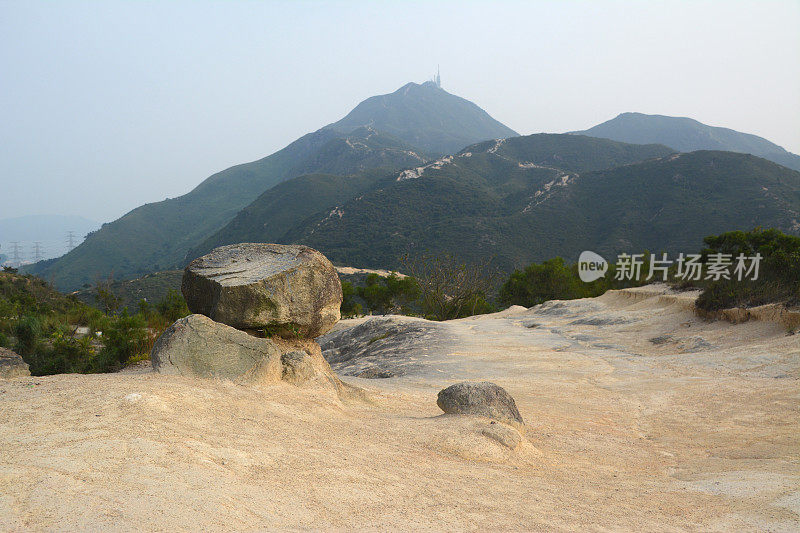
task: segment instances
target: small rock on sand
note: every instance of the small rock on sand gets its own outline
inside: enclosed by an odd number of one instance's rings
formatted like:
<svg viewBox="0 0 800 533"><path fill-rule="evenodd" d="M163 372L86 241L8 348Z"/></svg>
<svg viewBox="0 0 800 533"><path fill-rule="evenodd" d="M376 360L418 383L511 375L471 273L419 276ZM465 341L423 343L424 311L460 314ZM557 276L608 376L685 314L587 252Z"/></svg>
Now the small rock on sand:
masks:
<svg viewBox="0 0 800 533"><path fill-rule="evenodd" d="M437 400L437 405L447 414L463 414L487 417L503 422L514 424L525 424L511 395L503 388L491 382L462 382L450 386L440 391Z"/></svg>

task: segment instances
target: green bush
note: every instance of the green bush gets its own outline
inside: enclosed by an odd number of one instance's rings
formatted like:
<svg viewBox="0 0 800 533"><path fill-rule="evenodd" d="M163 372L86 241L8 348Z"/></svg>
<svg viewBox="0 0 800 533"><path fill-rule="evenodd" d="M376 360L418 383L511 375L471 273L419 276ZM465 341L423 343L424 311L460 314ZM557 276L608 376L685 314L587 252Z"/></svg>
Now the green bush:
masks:
<svg viewBox="0 0 800 533"><path fill-rule="evenodd" d="M353 284L350 282L342 282L343 301L341 305L341 313L342 317L353 317L362 314L362 305L356 301L357 291Z"/></svg>
<svg viewBox="0 0 800 533"><path fill-rule="evenodd" d="M522 271L515 271L501 287L499 295L500 302L504 305L519 305L530 307L548 300L561 299L572 299L585 297L588 293L587 289L574 271L566 265L561 257L557 257L538 264L531 264Z"/></svg>
<svg viewBox="0 0 800 533"><path fill-rule="evenodd" d="M760 262L758 279L754 280L747 278L740 281L732 276L730 280L721 279L717 281L701 281L698 285L705 288L695 303L698 308L709 311L735 307L748 307L776 303L792 306L800 305L800 237L785 234L775 229L757 229L749 232L737 231L706 237L704 241L707 247L701 252L706 259L712 253L730 254L734 260L740 253L749 258L759 253L762 257Z"/></svg>
<svg viewBox="0 0 800 533"><path fill-rule="evenodd" d="M82 373L94 371L94 363L95 353L88 337L77 339L72 336L71 331L63 329L54 333L44 342L39 345L35 353L26 358L26 362L30 365L30 370L33 375L46 375L60 373Z"/></svg>
<svg viewBox="0 0 800 533"><path fill-rule="evenodd" d="M24 316L15 324L14 333L17 339L15 350L19 355L30 355L34 353L38 344L42 331L40 320L34 316Z"/></svg>
<svg viewBox="0 0 800 533"><path fill-rule="evenodd" d="M158 313L164 317L168 323L172 323L179 319L189 315L190 312L183 296L177 291L173 289L169 289L166 295L157 303L155 307Z"/></svg>
<svg viewBox="0 0 800 533"><path fill-rule="evenodd" d="M620 280L616 279L618 268L616 264L609 264L606 275L592 282L583 282L579 277L577 264L567 264L560 256L538 264L531 264L522 271L516 270L501 287L499 295L500 303L505 306L518 305L529 307L551 300L566 300L601 296L608 290L639 286L646 284L650 266L650 253L643 253L640 279Z"/></svg>
<svg viewBox="0 0 800 533"><path fill-rule="evenodd" d="M364 300L371 311L381 314L400 312L404 308L408 308L419 296L419 289L415 279L408 277L401 277L394 273L386 277L372 273L366 276L365 286L357 288L357 294Z"/></svg>
<svg viewBox="0 0 800 533"><path fill-rule="evenodd" d="M492 262L492 258L477 262L467 262L449 253L432 254L427 252L419 254L406 253L401 259L405 271L409 273L414 282L418 296L416 300L425 318L436 320L447 320L465 317L481 312L491 312L495 307L489 303L489 293L495 289L498 273Z"/></svg>
<svg viewBox="0 0 800 533"><path fill-rule="evenodd" d="M138 314L131 315L125 307L122 312L109 323L109 327L103 333L103 347L100 354L104 364L110 367L119 366L131 359L140 356L148 350L148 342L149 338L146 321L142 315Z"/></svg>

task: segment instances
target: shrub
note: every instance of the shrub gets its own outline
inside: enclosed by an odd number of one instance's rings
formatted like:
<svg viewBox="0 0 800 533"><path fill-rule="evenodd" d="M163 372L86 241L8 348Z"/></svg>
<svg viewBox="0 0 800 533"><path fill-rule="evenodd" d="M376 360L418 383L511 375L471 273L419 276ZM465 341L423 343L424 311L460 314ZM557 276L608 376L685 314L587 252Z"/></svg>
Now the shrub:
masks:
<svg viewBox="0 0 800 533"><path fill-rule="evenodd" d="M168 323L172 323L179 319L189 315L190 312L183 296L174 289L169 289L166 295L155 306L158 313L162 315Z"/></svg>
<svg viewBox="0 0 800 533"><path fill-rule="evenodd" d="M499 297L501 303L505 305L519 305L530 307L548 300L581 298L587 295L586 288L575 272L566 265L561 257L557 257L538 264L531 264L522 271L515 271L501 287Z"/></svg>
<svg viewBox="0 0 800 533"><path fill-rule="evenodd" d="M101 305L103 312L107 315L114 313L118 310L121 304L121 298L113 292L113 279L111 276L105 280L98 280L95 289L95 297L97 302Z"/></svg>
<svg viewBox="0 0 800 533"><path fill-rule="evenodd" d="M130 315L126 307L110 324L108 328L103 333L103 347L100 355L104 365L109 367L120 366L130 359L141 355L147 351L149 338L145 319L140 314Z"/></svg>
<svg viewBox="0 0 800 533"><path fill-rule="evenodd" d="M17 323L14 329L14 333L17 339L15 350L19 355L30 355L34 353L41 335L41 324L38 318L34 316L23 316Z"/></svg>
<svg viewBox="0 0 800 533"><path fill-rule="evenodd" d="M446 320L468 316L481 310L488 312L493 308L488 302L489 293L495 285L497 277L497 271L491 267L491 261L471 263L462 262L452 255L448 254L432 255L428 254L416 255L407 254L402 257L404 268L414 280L418 294L418 301L425 316L435 320Z"/></svg>
<svg viewBox="0 0 800 533"><path fill-rule="evenodd" d="M147 357L154 341L168 324L161 311L172 321L177 315L186 312L185 305L177 292L170 294L146 316L143 312L132 315L125 309L118 315L108 315L79 301L70 295L60 294L42 280L32 276L0 272L0 344L8 345L23 356L35 376L66 372L107 372L119 369L123 364ZM104 332L99 339L93 335L75 338L75 327L87 325L94 332Z"/></svg>
<svg viewBox="0 0 800 533"><path fill-rule="evenodd" d="M46 375L60 373L89 372L93 370L95 353L88 337L77 339L72 336L71 332L62 328L52 334L46 343L42 343L36 353L27 359L30 366L30 370L33 375Z"/></svg>
<svg viewBox="0 0 800 533"><path fill-rule="evenodd" d="M760 253L761 257L758 279L737 279L702 282L704 290L696 301L697 307L704 310L715 310L734 307L745 307L776 303L792 306L800 305L800 237L785 234L775 229L762 230L758 228L749 232L737 231L706 237L704 241L707 247L701 252L706 259L710 253L718 253L731 254L734 259L741 253L748 258Z"/></svg>
<svg viewBox="0 0 800 533"><path fill-rule="evenodd" d="M419 289L415 279L408 277L401 277L394 273L386 277L372 273L366 276L365 286L357 288L357 293L366 303L370 310L381 314L398 312L416 300L419 296Z"/></svg>
<svg viewBox="0 0 800 533"><path fill-rule="evenodd" d="M342 317L353 317L361 314L362 310L362 305L356 301L357 290L351 282L343 282L342 284L343 300L341 306L341 313Z"/></svg>
<svg viewBox="0 0 800 533"><path fill-rule="evenodd" d="M608 265L608 270L604 276L592 282L583 282L580 278L577 264L568 264L559 256L538 264L531 264L522 271L516 270L500 288L499 301L505 306L518 305L529 307L551 300L567 300L600 296L609 290L646 285L650 266L650 254L644 251L642 260L641 275L638 279L617 280L618 266L612 263Z"/></svg>

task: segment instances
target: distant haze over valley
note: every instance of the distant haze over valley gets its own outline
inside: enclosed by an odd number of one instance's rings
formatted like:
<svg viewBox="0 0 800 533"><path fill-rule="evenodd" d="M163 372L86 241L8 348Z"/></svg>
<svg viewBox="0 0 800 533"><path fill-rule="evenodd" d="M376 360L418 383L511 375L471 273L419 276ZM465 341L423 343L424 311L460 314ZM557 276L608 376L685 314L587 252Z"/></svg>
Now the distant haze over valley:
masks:
<svg viewBox="0 0 800 533"><path fill-rule="evenodd" d="M79 216L59 215L30 215L21 217L0 219L0 255L6 256L5 260L10 261L14 259L15 255L19 256L22 262L31 262L37 259L48 259L57 257L64 254L81 243L89 232L99 229L100 223Z"/></svg>

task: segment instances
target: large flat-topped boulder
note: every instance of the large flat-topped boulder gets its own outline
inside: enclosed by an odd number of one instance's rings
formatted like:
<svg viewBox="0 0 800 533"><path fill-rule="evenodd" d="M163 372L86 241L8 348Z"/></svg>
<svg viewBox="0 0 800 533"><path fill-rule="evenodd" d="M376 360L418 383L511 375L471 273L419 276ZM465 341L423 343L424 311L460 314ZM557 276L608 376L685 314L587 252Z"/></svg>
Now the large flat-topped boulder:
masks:
<svg viewBox="0 0 800 533"><path fill-rule="evenodd" d="M268 335L313 338L328 332L339 319L342 296L341 285L335 268L320 252L304 246L252 243L244 243L220 247L190 263L185 270L182 285L182 291L190 310L207 316L218 322L243 330L264 330Z"/></svg>

